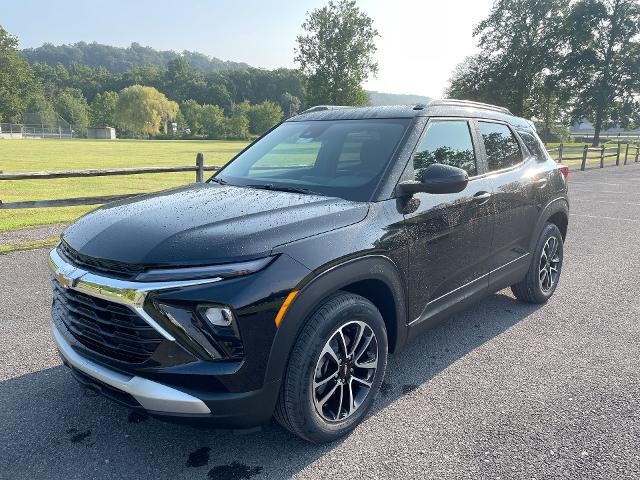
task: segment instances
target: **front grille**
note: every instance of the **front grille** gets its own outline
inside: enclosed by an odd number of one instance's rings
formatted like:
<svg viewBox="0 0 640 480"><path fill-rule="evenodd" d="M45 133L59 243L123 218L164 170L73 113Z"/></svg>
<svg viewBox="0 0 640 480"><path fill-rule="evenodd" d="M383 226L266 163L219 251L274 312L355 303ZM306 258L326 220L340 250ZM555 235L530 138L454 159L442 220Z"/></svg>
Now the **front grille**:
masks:
<svg viewBox="0 0 640 480"><path fill-rule="evenodd" d="M100 274L120 279L131 280L135 278L138 274L144 271L145 267L141 265L130 264L103 259L92 257L79 253L64 242L61 242L57 249L58 254L69 263L75 266L91 272Z"/></svg>
<svg viewBox="0 0 640 480"><path fill-rule="evenodd" d="M98 353L114 359L129 363L142 363L150 357L164 338L132 310L124 306L111 302L86 295L82 293L62 287L56 280L52 280L53 296L52 315L61 321L74 338L84 346Z"/></svg>

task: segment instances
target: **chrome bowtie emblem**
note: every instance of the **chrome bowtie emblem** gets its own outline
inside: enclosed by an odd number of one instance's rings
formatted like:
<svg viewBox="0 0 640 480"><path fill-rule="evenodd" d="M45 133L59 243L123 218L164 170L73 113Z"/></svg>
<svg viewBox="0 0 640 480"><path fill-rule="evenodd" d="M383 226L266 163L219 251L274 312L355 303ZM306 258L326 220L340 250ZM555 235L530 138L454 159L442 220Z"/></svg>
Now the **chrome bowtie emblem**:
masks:
<svg viewBox="0 0 640 480"><path fill-rule="evenodd" d="M80 269L74 267L70 267L65 269L58 269L55 274L55 277L58 283L65 288L72 288L76 286L79 280L86 272Z"/></svg>

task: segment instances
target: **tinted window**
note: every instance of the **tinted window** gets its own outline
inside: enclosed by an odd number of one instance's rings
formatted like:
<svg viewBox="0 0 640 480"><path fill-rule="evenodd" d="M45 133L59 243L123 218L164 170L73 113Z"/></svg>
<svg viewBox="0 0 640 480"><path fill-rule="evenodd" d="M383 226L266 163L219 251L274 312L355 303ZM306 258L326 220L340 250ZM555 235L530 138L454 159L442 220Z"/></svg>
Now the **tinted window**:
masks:
<svg viewBox="0 0 640 480"><path fill-rule="evenodd" d="M450 121L432 121L427 125L427 130L414 155L414 167L416 175L416 179L420 178L420 170L425 168L432 164L437 163L455 166L466 170L470 177L477 174L476 161L469 126L466 121Z"/></svg>
<svg viewBox="0 0 640 480"><path fill-rule="evenodd" d="M233 185L250 186L267 186L273 189L293 188L306 190L323 195L341 197L349 200L364 201L369 199L378 183L396 147L410 123L410 119L373 119L369 120L353 120L285 122L259 140L218 173L215 177Z"/></svg>
<svg viewBox="0 0 640 480"><path fill-rule="evenodd" d="M530 152L536 157L541 160L543 160L547 158L546 150L537 136L537 135L532 132L524 130L518 130L519 135Z"/></svg>
<svg viewBox="0 0 640 480"><path fill-rule="evenodd" d="M480 132L484 142L487 158L489 171L499 170L519 163L523 160L519 145L511 131L506 125L486 122L478 122Z"/></svg>

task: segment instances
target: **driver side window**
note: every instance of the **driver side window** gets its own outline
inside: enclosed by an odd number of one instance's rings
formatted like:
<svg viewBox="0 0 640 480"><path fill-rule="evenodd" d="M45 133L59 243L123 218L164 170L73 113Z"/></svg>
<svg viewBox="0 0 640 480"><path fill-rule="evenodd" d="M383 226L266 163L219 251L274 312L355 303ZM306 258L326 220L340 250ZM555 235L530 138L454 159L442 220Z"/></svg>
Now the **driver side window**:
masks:
<svg viewBox="0 0 640 480"><path fill-rule="evenodd" d="M470 177L477 175L476 159L468 121L462 120L435 120L428 123L427 130L414 155L414 170L417 181L421 178L421 170L435 163L449 165L460 168L466 171Z"/></svg>

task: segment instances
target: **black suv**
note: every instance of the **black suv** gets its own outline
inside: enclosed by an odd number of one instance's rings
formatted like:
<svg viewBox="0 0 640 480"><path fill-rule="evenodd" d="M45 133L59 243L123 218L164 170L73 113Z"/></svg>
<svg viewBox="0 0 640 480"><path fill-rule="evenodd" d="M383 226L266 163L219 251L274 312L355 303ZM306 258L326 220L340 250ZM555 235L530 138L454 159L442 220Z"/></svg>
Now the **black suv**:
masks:
<svg viewBox="0 0 640 480"><path fill-rule="evenodd" d="M388 355L439 320L508 285L523 302L547 302L559 282L568 220L567 170L550 159L529 121L512 116L506 109L472 102L445 100L424 105L368 108L315 107L278 125L231 160L208 181L106 205L79 219L63 233L60 244L49 254L53 280L53 335L64 362L80 382L124 405L166 418L212 423L225 428L251 428L275 419L289 430L312 442L330 441L352 430L368 412L384 378Z"/></svg>

